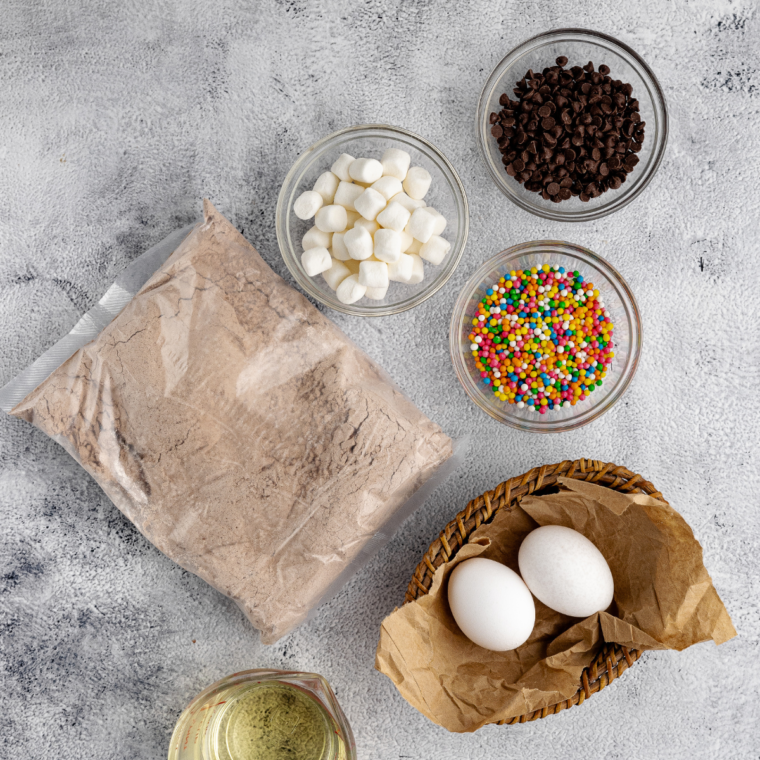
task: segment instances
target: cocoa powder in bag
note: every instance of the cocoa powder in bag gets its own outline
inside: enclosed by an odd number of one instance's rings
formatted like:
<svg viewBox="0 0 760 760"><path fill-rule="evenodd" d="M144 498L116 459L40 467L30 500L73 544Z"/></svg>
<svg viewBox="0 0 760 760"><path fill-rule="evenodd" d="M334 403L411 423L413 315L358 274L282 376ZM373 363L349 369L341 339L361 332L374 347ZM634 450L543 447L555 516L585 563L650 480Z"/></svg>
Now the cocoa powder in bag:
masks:
<svg viewBox="0 0 760 760"><path fill-rule="evenodd" d="M110 498L159 550L236 601L269 644L298 624L373 535L453 451L450 439L397 389L379 367L345 337L343 333L266 265L254 248L206 201L203 220L100 335L73 355L11 411L60 442L96 480Z"/></svg>

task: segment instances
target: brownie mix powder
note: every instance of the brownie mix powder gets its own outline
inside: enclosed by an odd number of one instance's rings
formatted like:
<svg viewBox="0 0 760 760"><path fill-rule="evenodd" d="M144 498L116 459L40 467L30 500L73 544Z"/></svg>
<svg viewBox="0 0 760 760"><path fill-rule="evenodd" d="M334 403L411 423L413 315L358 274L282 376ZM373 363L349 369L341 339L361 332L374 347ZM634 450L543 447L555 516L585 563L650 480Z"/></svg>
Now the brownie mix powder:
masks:
<svg viewBox="0 0 760 760"><path fill-rule="evenodd" d="M343 333L266 265L253 247L206 200L203 220L97 338L76 352L12 410L61 443L86 468L112 500L158 549L236 601L269 644L301 622L373 535L452 452L451 440L396 389L380 368L346 338Z"/></svg>

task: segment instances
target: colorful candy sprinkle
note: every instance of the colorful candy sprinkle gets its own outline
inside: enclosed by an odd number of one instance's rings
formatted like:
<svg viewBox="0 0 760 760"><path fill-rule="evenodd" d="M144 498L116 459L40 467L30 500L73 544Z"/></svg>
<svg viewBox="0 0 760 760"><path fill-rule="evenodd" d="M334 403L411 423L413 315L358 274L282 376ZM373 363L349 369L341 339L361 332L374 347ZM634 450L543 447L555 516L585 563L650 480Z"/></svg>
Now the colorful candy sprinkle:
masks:
<svg viewBox="0 0 760 760"><path fill-rule="evenodd" d="M498 399L543 414L567 404L573 406L601 386L613 359L613 325L596 288L577 271L566 271L563 267L546 264L539 268L512 271L487 290L472 319L472 329L469 336L473 358L483 383L492 389Z"/></svg>

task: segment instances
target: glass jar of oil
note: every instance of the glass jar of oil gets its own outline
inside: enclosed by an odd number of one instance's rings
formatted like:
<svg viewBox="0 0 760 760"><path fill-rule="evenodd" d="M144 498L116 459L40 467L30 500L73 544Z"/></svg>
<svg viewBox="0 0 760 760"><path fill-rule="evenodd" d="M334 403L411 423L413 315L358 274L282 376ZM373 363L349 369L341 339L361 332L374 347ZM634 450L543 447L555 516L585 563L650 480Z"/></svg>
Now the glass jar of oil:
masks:
<svg viewBox="0 0 760 760"><path fill-rule="evenodd" d="M208 687L192 701L182 713L173 732L168 758L172 760L356 760L354 739L349 725L327 681L318 674L271 670L250 670L234 674Z"/></svg>

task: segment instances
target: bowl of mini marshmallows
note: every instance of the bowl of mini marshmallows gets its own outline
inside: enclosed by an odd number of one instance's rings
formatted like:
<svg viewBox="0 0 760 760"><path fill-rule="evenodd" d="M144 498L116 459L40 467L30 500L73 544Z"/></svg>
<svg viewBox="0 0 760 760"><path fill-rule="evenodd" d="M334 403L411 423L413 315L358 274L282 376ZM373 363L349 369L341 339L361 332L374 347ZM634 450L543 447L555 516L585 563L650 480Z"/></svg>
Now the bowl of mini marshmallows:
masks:
<svg viewBox="0 0 760 760"><path fill-rule="evenodd" d="M636 301L627 283L610 264L590 250L562 241L534 241L510 247L484 263L466 284L456 302L449 332L451 357L457 376L468 396L491 417L518 429L541 433L569 431L593 421L610 409L624 394L636 372L642 344L642 325Z"/></svg>
<svg viewBox="0 0 760 760"><path fill-rule="evenodd" d="M446 283L460 261L468 235L468 206L465 191L454 168L440 151L424 139L408 131L385 125L365 125L344 129L321 140L301 155L289 172L279 194L276 216L277 237L285 263L298 284L312 297L338 311L361 316L383 316L411 309L436 293Z"/></svg>

